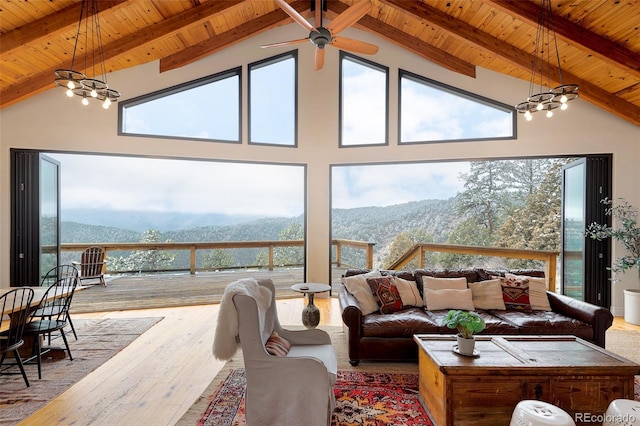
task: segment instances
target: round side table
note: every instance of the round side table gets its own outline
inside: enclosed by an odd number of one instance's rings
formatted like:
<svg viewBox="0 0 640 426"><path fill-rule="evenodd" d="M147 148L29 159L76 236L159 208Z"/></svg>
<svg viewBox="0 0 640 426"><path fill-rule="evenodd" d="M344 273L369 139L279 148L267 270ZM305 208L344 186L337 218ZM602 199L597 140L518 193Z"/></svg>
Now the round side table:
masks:
<svg viewBox="0 0 640 426"><path fill-rule="evenodd" d="M304 326L309 329L315 328L319 324L320 318L320 311L314 304L314 293L321 293L331 291L331 286L319 283L301 283L290 286L292 290L308 295L308 303L302 312L302 321Z"/></svg>

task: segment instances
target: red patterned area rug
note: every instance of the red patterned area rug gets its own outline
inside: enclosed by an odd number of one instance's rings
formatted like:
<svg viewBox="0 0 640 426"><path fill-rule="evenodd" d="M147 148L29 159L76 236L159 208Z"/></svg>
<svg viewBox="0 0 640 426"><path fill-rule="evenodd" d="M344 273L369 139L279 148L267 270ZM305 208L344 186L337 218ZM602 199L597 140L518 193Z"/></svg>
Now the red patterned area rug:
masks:
<svg viewBox="0 0 640 426"><path fill-rule="evenodd" d="M417 425L426 426L433 426L418 398L418 376L414 374L384 373L375 373L344 371L338 371L335 392L337 405L332 420L332 426L375 426L386 425L409 426ZM216 388L206 409L198 423L201 426L240 426L245 424L244 393L246 382L245 371L242 367L231 371L228 377Z"/></svg>

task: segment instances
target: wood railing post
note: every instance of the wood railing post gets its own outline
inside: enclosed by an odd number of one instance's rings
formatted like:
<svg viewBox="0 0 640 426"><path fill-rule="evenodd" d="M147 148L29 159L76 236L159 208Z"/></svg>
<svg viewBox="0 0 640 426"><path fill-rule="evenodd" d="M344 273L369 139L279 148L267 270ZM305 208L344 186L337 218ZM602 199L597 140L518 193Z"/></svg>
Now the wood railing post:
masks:
<svg viewBox="0 0 640 426"><path fill-rule="evenodd" d="M338 242L336 244L336 266L339 267L341 266L341 244L342 243Z"/></svg>
<svg viewBox="0 0 640 426"><path fill-rule="evenodd" d="M273 271L274 267L274 249L273 245L269 245L268 249L269 253L269 271Z"/></svg>
<svg viewBox="0 0 640 426"><path fill-rule="evenodd" d="M373 246L371 243L367 246L366 255L366 264L368 269L372 269L373 267Z"/></svg>
<svg viewBox="0 0 640 426"><path fill-rule="evenodd" d="M194 245L190 247L190 274L195 276L196 272L196 246Z"/></svg>

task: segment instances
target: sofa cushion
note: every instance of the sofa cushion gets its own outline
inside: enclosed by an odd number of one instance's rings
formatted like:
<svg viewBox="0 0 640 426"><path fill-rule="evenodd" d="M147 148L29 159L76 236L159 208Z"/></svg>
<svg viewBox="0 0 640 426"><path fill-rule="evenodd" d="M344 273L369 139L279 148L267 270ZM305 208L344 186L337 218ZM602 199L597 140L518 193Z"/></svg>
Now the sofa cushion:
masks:
<svg viewBox="0 0 640 426"><path fill-rule="evenodd" d="M507 310L518 310L527 312L532 310L529 295L529 286L528 281L517 279L513 278L501 278L501 283L503 295L503 299Z"/></svg>
<svg viewBox="0 0 640 426"><path fill-rule="evenodd" d="M481 281L474 283L469 283L468 285L472 292L473 303L476 309L492 309L505 310L506 308L503 298L501 279L495 279L493 280Z"/></svg>
<svg viewBox="0 0 640 426"><path fill-rule="evenodd" d="M401 311L386 315L375 313L363 317L363 337L406 337L411 338L415 334L436 334L440 332L441 327L427 316L422 308L411 307Z"/></svg>
<svg viewBox="0 0 640 426"><path fill-rule="evenodd" d="M508 310L506 311L491 311L491 314L505 322L511 323L515 325L521 335L573 335L591 341L594 339L592 326L590 324L568 317L556 312L538 311L525 312Z"/></svg>
<svg viewBox="0 0 640 426"><path fill-rule="evenodd" d="M421 307L424 305L422 297L417 287L416 282L412 280L408 280L398 277L394 277L394 281L400 295L402 302L404 306L410 306Z"/></svg>
<svg viewBox="0 0 640 426"><path fill-rule="evenodd" d="M367 278L367 282L376 301L380 312L383 314L389 314L403 309L404 306L397 287L396 287L394 278L389 276L383 277Z"/></svg>
<svg viewBox="0 0 640 426"><path fill-rule="evenodd" d="M363 315L366 315L378 311L379 307L366 280L371 277L378 277L382 276L379 270L375 270L362 274L355 275L348 277L342 277L342 282L345 287L357 300Z"/></svg>
<svg viewBox="0 0 640 426"><path fill-rule="evenodd" d="M504 278L509 278L522 280L526 280L529 285L529 297L532 310L535 310L551 311L549 300L547 295L546 280L545 278L531 276L515 275L510 273L506 273Z"/></svg>
<svg viewBox="0 0 640 426"><path fill-rule="evenodd" d="M425 305L428 310L455 309L459 309L471 311L475 310L475 309L472 299L472 293L470 289L451 289L433 290L426 288L424 290L424 297Z"/></svg>
<svg viewBox="0 0 640 426"><path fill-rule="evenodd" d="M515 324L493 315L491 311L478 310L475 312L485 320L485 328L481 334L512 335L518 334L518 329ZM442 325L445 318L449 310L437 310L435 311L425 311L425 315L429 318L429 320L437 324ZM450 329L445 326L441 326L440 333L445 334L456 333L456 329Z"/></svg>

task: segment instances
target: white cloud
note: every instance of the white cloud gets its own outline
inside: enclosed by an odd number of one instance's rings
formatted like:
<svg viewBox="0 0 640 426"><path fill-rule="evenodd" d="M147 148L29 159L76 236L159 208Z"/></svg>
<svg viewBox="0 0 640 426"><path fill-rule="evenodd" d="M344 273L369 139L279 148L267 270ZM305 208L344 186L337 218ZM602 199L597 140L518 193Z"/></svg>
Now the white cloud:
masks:
<svg viewBox="0 0 640 426"><path fill-rule="evenodd" d="M463 187L463 183L458 178L459 174L469 172L469 162L448 162L446 163L419 163L388 165L347 166L337 166L332 169L332 208L349 208L369 206L385 206L426 199L447 199L456 195Z"/></svg>
<svg viewBox="0 0 640 426"><path fill-rule="evenodd" d="M61 182L61 201L64 208L102 208L112 210L141 210L210 213L255 214L282 216L295 216L303 213L304 203L304 169L299 166L286 166L143 158L63 154L50 154L61 162L62 177Z"/></svg>

